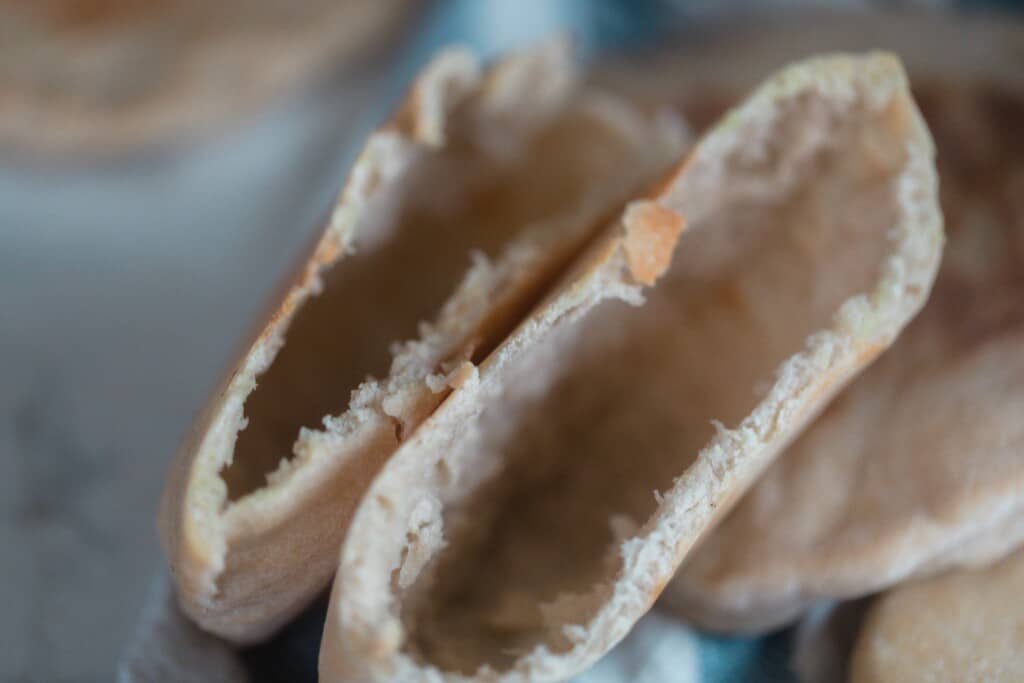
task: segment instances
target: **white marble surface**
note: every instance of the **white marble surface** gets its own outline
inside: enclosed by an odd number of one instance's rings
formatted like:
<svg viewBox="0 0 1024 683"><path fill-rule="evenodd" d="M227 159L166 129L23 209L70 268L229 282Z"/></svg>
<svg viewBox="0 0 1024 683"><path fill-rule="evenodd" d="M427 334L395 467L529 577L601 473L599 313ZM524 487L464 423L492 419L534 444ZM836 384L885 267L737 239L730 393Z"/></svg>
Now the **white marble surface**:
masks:
<svg viewBox="0 0 1024 683"><path fill-rule="evenodd" d="M99 165L78 164L72 168L31 168L22 161L0 158L0 520L0 598L5 614L0 623L0 681L109 681L160 561L155 532L155 513L164 471L182 433L260 309L270 289L327 212L340 181L345 150L369 98L368 88L345 80L187 147Z"/></svg>

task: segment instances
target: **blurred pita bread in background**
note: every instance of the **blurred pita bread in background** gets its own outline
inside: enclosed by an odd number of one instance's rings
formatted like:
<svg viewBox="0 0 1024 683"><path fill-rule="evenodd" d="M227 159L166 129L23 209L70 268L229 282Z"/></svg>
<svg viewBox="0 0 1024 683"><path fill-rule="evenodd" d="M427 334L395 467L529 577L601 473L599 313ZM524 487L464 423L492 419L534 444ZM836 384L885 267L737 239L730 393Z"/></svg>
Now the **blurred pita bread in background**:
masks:
<svg viewBox="0 0 1024 683"><path fill-rule="evenodd" d="M622 639L654 601L695 542L842 387L893 341L927 299L943 244L931 139L910 96L903 69L890 54L822 56L786 67L720 120L664 182L597 222L603 228L564 276L501 342L451 369L448 398L398 448L361 500L341 550L320 652L322 681L467 680L563 680L590 666Z"/></svg>
<svg viewBox="0 0 1024 683"><path fill-rule="evenodd" d="M675 34L644 49L637 49L625 55L614 55L597 65L593 75L598 84L632 96L635 101L662 104L671 96L695 103L708 100L704 93L727 93L732 99L756 85L766 71L820 53L840 50L861 51L884 48L897 54L914 81L925 79L940 82L948 76L994 84L1024 87L1024 70L1019 68L1020 55L1024 52L1024 22L1018 14L974 12L953 13L889 9L883 10L828 8L818 6L759 12L754 8L733 15L727 12L688 25L684 23ZM715 119L702 117L705 127Z"/></svg>
<svg viewBox="0 0 1024 683"><path fill-rule="evenodd" d="M947 83L920 88L920 103L937 142L941 197L947 224L948 243L938 281L927 304L890 351L847 389L761 479L736 509L690 558L665 598L696 624L722 631L759 632L786 622L816 600L849 598L869 594L913 576L953 566L986 564L1024 543L1024 291L1024 139L1018 134L1024 117L1024 94L981 85Z"/></svg>
<svg viewBox="0 0 1024 683"><path fill-rule="evenodd" d="M1024 554L1019 551L991 567L981 570L951 572L923 581L904 584L881 596L870 608L855 647L850 667L850 683L906 683L922 681L956 681L966 683L1014 683L1024 680Z"/></svg>
<svg viewBox="0 0 1024 683"><path fill-rule="evenodd" d="M314 0L306 3L283 0L229 0L221 3L196 0L0 0L0 149L28 154L112 150L151 141L168 142L219 121L246 115L259 106L319 74L360 59L383 45L414 12L415 0Z"/></svg>

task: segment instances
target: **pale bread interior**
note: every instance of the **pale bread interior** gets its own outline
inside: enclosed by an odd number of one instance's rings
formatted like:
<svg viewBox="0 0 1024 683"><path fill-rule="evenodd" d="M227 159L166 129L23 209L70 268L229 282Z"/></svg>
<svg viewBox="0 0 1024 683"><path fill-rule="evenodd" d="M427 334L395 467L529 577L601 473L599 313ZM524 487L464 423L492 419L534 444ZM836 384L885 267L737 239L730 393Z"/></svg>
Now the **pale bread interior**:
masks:
<svg viewBox="0 0 1024 683"><path fill-rule="evenodd" d="M442 461L428 486L436 489L444 507L442 533L433 525L405 538L406 551L392 575L392 589L401 608L406 655L439 669L471 675L484 666L501 670L540 644L557 653L572 647L566 627L587 622L604 600L622 565L621 545L645 524L659 505L659 493L668 490L714 434L717 422L733 428L756 407L783 361L800 351L809 335L828 326L841 305L853 296L872 291L890 254L903 200L896 177L905 162L903 111L867 109L861 99L824 98L811 91L746 116L721 153L698 156L673 200L688 220L671 267L640 308L605 302L577 324L505 368L504 393L488 399L479 428ZM424 482L406 482L412 491Z"/></svg>
<svg viewBox="0 0 1024 683"><path fill-rule="evenodd" d="M611 97L588 93L531 126L509 127L505 121L482 121L472 101L452 116L444 146L421 157L403 187L369 209L378 214L373 226L356 234L352 252L324 275L321 294L309 300L293 319L282 348L245 403L246 427L239 434L232 463L222 471L231 502L259 489L291 454L301 429L320 429L325 417L344 413L353 391L369 377L422 376L443 372L456 357L483 358L524 313L549 281L595 230L595 219L617 205L665 163L659 160L678 145L678 130L655 131L658 125ZM478 321L477 329L447 335L428 349L419 348L392 365L393 357L405 350L393 342L424 336L423 321L434 321L455 289L474 287L472 265L506 282L484 284L495 290L493 298L481 301L466 293L446 314ZM501 255L509 262L505 276L488 266ZM501 253L515 241L514 253ZM664 148L651 150L653 139Z"/></svg>

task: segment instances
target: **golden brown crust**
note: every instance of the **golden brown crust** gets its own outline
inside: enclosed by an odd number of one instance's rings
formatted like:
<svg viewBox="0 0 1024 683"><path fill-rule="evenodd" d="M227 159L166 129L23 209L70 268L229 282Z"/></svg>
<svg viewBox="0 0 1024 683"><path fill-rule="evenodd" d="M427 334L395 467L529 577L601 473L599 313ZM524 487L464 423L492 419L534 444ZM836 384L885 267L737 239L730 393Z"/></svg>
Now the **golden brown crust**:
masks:
<svg viewBox="0 0 1024 683"><path fill-rule="evenodd" d="M627 264L634 279L643 285L652 286L669 265L675 244L685 225L684 217L653 202L634 202L627 209L623 217L625 232L624 248Z"/></svg>

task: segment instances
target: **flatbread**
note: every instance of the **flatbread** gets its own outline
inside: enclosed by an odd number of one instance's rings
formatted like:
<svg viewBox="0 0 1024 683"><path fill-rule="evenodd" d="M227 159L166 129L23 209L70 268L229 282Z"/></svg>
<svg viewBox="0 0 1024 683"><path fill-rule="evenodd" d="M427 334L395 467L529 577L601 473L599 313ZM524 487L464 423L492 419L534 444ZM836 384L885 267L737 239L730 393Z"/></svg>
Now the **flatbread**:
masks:
<svg viewBox="0 0 1024 683"><path fill-rule="evenodd" d="M931 140L909 95L899 61L885 55L819 57L780 72L720 122L662 184L627 206L528 317L486 357L454 367L447 380L455 389L390 459L362 500L343 544L320 652L322 681L563 680L591 665L624 636L653 602L695 542L849 379L887 347L927 298L943 244Z"/></svg>
<svg viewBox="0 0 1024 683"><path fill-rule="evenodd" d="M1024 116L1024 95L993 86L949 81L922 88L920 102L937 141L942 205L947 221L949 241L938 280L929 302L892 349L850 387L784 455L689 560L664 596L691 621L705 627L730 632L762 632L792 619L817 599L846 599L875 592L911 577L952 567L987 564L1024 543L1024 357L1020 352L1024 339L1024 142L1018 132Z"/></svg>
<svg viewBox="0 0 1024 683"><path fill-rule="evenodd" d="M1024 552L1018 552L985 570L951 572L928 580L902 585L883 595L870 609L853 654L850 683L880 683L956 681L966 683L1009 683L1024 680L1024 600Z"/></svg>
<svg viewBox="0 0 1024 683"><path fill-rule="evenodd" d="M160 532L183 610L203 628L240 643L261 639L295 615L330 582L349 515L378 468L449 393L444 374L463 361L483 358L508 332L600 227L602 218L676 162L685 138L677 117L644 114L610 95L580 88L567 46L554 42L483 70L472 54L457 50L444 53L424 71L393 119L372 136L354 166L328 227L254 342L243 353L192 428L171 469L161 504Z"/></svg>
<svg viewBox="0 0 1024 683"><path fill-rule="evenodd" d="M89 151L106 153L144 142L169 141L217 121L236 117L328 69L352 63L382 43L411 14L415 3L410 0L321 0L299 3L276 0L232 0L228 2L127 0L1 0L0 5L0 149L30 154L50 154Z"/></svg>

